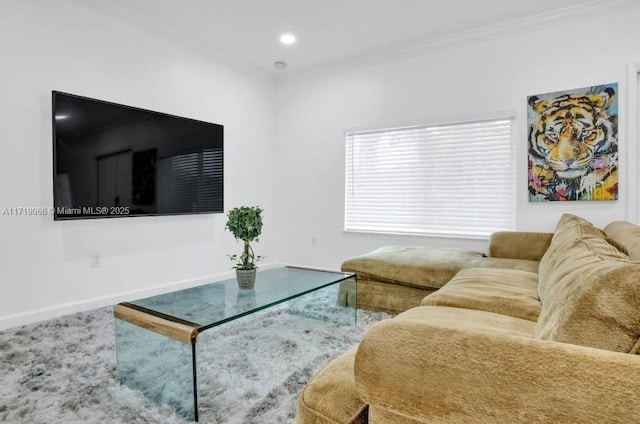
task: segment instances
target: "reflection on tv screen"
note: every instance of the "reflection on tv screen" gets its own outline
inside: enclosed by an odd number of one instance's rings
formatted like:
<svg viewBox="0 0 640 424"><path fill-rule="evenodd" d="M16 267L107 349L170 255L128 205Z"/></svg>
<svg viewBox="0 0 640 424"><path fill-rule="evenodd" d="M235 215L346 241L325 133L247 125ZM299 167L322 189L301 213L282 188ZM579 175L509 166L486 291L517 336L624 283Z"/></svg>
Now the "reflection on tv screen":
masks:
<svg viewBox="0 0 640 424"><path fill-rule="evenodd" d="M209 213L222 213L224 179L223 125L184 118L54 91L52 95L53 104L54 172L54 219L61 219Z"/></svg>

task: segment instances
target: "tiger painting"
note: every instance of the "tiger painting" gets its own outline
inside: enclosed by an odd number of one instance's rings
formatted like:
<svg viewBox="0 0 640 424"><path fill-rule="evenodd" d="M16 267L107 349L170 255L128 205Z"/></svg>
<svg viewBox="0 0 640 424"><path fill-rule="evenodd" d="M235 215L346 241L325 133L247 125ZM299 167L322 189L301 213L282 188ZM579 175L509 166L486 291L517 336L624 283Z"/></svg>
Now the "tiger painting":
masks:
<svg viewBox="0 0 640 424"><path fill-rule="evenodd" d="M528 189L530 201L604 200L617 200L618 194L617 90L617 84L610 84L603 86L591 87L565 92L528 97L528 144Z"/></svg>

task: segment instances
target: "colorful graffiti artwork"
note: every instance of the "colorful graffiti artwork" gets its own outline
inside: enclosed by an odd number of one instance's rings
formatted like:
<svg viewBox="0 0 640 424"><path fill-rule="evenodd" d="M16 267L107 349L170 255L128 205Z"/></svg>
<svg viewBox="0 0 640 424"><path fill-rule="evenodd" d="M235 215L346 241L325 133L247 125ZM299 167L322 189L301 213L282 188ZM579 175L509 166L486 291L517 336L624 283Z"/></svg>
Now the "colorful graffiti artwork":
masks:
<svg viewBox="0 0 640 424"><path fill-rule="evenodd" d="M528 97L528 190L530 202L563 201L618 200L618 110L617 99L618 87L617 83L538 95Z"/></svg>

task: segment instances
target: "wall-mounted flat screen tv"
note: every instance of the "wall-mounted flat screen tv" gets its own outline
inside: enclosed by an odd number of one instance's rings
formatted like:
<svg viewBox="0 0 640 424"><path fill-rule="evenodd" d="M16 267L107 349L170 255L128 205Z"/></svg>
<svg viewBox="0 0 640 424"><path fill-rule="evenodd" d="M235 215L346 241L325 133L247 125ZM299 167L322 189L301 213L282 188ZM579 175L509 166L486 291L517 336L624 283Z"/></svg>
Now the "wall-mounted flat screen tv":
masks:
<svg viewBox="0 0 640 424"><path fill-rule="evenodd" d="M195 120L60 92L52 91L53 147L54 219L71 219L215 213L223 213L223 125Z"/></svg>

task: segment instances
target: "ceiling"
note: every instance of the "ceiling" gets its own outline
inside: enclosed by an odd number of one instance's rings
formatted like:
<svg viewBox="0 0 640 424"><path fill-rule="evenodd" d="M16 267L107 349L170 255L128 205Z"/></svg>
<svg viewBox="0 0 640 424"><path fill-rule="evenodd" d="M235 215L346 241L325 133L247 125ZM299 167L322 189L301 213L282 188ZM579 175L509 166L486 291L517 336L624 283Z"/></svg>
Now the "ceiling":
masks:
<svg viewBox="0 0 640 424"><path fill-rule="evenodd" d="M225 59L264 73L282 75L324 69L358 61L364 63L374 58L446 40L461 34L467 34L469 42L482 31L497 32L502 28L510 28L512 32L531 29L529 23L546 21L554 25L553 17L583 16L585 12L600 13L639 4L638 0L537 0L533 1L493 0L223 0L76 0L76 2L182 44L219 59ZM279 43L279 35L289 31L298 37L294 45L286 46ZM286 70L276 70L273 65L276 60L288 63Z"/></svg>

